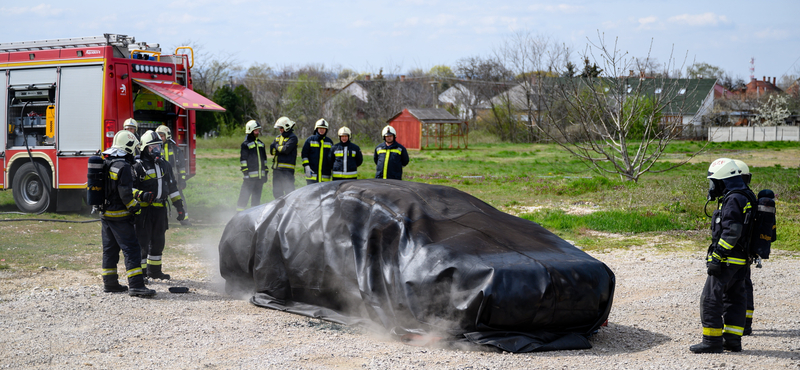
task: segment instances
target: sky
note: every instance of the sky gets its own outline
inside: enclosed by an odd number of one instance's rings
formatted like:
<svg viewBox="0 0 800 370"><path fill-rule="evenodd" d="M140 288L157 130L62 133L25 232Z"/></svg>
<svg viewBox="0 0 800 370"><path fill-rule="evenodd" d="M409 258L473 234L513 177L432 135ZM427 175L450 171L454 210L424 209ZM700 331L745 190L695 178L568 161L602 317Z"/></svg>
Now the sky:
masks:
<svg viewBox="0 0 800 370"><path fill-rule="evenodd" d="M245 67L258 63L276 67L314 64L333 69L346 68L359 72L375 73L383 67L384 72L400 74L419 68L427 70L436 65L455 66L459 59L476 56L488 57L505 41L520 31L547 38L572 48L574 62L580 66L589 42L598 43L598 33L607 43L632 57L650 57L661 63L673 60L676 67L702 62L720 67L733 77L748 80L753 57L755 78L800 75L800 29L796 22L800 9L799 0L755 1L622 0L592 1L474 1L466 0L274 1L140 0L122 3L105 1L18 1L0 0L0 43L101 35L108 32L133 36L139 41L160 44L165 50L189 43L199 46L197 55L228 56Z"/></svg>

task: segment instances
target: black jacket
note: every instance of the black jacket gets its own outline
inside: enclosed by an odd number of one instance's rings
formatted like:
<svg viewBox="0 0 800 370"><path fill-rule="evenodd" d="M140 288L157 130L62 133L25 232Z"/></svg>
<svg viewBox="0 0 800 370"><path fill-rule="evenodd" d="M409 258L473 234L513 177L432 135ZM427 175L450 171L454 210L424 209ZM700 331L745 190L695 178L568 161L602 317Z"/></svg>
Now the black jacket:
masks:
<svg viewBox="0 0 800 370"><path fill-rule="evenodd" d="M749 238L749 228L745 227L745 218L756 210L755 196L741 181L737 182L735 179L726 182L726 192L718 208L713 214L711 227L712 237L712 256L730 264L745 265L747 257L747 242Z"/></svg>
<svg viewBox="0 0 800 370"><path fill-rule="evenodd" d="M185 188L186 174L186 168L182 151L174 140L168 138L164 143L163 159L169 163L173 170L174 177L178 183L180 189Z"/></svg>
<svg viewBox="0 0 800 370"><path fill-rule="evenodd" d="M291 129L290 131L285 131L280 135L277 136L270 146L270 152L272 155L277 157L277 164L273 165L273 169L289 170L294 171L296 163L298 139Z"/></svg>
<svg viewBox="0 0 800 370"><path fill-rule="evenodd" d="M263 142L259 140L252 134L248 134L245 140L241 145L240 152L240 159L241 169L244 179L261 179L266 180L268 171L267 166L266 148Z"/></svg>
<svg viewBox="0 0 800 370"><path fill-rule="evenodd" d="M133 179L132 170L130 164L122 157L107 157L104 162L104 168L107 174L104 185L105 191L105 201L101 218L105 220L126 220L131 219L133 215L130 211L131 207L135 209L138 203L134 198Z"/></svg>
<svg viewBox="0 0 800 370"><path fill-rule="evenodd" d="M183 202L177 187L177 183L174 179L172 169L169 163L159 158L153 159L143 154L136 161L133 167L133 194L137 197L140 193L147 192L153 192L155 197L152 203L140 202L141 207L155 206L153 207L165 207L167 199L172 201L174 205L177 201Z"/></svg>
<svg viewBox="0 0 800 370"><path fill-rule="evenodd" d="M359 147L350 141L346 143L340 142L333 146L331 152L332 174L334 179L357 179L357 167L363 163L363 156Z"/></svg>
<svg viewBox="0 0 800 370"><path fill-rule="evenodd" d="M306 176L306 180L331 181L331 169L330 156L331 148L333 144L331 139L326 136L315 133L306 140L302 149L301 154L303 161L303 166L309 166L313 174L311 177Z"/></svg>
<svg viewBox="0 0 800 370"><path fill-rule="evenodd" d="M402 180L403 167L409 163L409 157L406 148L395 141L391 145L387 146L385 141L378 145L375 150L374 157L374 161L377 165L375 178L380 179L393 179Z"/></svg>

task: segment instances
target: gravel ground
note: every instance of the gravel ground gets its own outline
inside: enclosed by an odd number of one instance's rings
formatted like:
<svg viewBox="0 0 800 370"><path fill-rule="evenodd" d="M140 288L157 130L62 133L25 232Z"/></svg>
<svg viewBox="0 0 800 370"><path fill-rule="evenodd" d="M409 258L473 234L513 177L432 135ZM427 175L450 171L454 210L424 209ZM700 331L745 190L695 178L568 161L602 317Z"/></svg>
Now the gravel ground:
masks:
<svg viewBox="0 0 800 370"><path fill-rule="evenodd" d="M611 267L618 280L609 324L591 338L593 349L529 354L512 354L471 347L414 346L395 341L388 336L277 311L260 308L226 295L212 258L203 258L205 248L198 245L181 245L197 258L165 262L165 271L173 275L173 281L149 284L159 292L153 300L102 292L99 271L41 270L31 274L0 269L0 368L120 369L124 368L193 369L197 368L408 369L438 368L453 369L532 369L596 368L641 369L800 368L800 257L777 252L761 269L753 269L757 303L753 335L743 339L744 352L695 356L687 348L700 340L699 298L705 276L702 252L665 252L649 248L590 253ZM191 288L188 294L170 294L166 288L177 285Z"/></svg>

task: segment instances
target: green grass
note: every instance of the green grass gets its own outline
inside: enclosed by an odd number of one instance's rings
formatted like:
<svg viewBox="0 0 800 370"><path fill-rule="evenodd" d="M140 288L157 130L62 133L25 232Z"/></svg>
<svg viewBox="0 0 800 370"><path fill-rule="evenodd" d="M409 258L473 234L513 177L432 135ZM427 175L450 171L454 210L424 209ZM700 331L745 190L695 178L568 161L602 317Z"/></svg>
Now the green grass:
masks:
<svg viewBox="0 0 800 370"><path fill-rule="evenodd" d="M411 163L404 170L404 180L451 186L471 194L495 207L511 212L520 207L545 207L540 211L522 215L586 249L626 248L633 246L654 246L668 250L688 240L700 250L708 245L709 219L702 213L708 184L705 178L708 162L690 163L669 172L644 175L638 183L625 182L613 176L599 176L555 145L495 143L490 135L470 135L470 149L410 151ZM239 169L238 150L243 136L198 140L196 176L190 179L186 190L189 217L197 227L189 228L172 226L168 232L166 254L181 259L184 254L170 245L192 243L214 244L234 212L242 180ZM101 252L100 223L78 224L36 222L0 222L0 269L35 269L41 266L71 269L99 269ZM778 238L772 248L800 252L800 186L797 168L772 165L767 158L781 157L798 149L798 143L713 143L707 147L703 158L748 155L744 158L766 158L761 165L752 167L754 189L770 188L777 194L778 220ZM85 209L81 213L29 215L0 214L0 218L39 218L80 221L96 218ZM375 169L372 159L372 144L362 145L365 156L364 164L359 168L359 179L373 178ZM666 149L674 157L700 149L703 142L675 142ZM0 196L0 212L16 212L11 191L1 191ZM262 194L262 203L272 200L272 178L271 174ZM580 215L562 211L572 207L591 208L597 212ZM298 170L294 182L298 188L306 184ZM614 233L622 236L607 237L597 233ZM665 168L671 163L657 163L656 168Z"/></svg>

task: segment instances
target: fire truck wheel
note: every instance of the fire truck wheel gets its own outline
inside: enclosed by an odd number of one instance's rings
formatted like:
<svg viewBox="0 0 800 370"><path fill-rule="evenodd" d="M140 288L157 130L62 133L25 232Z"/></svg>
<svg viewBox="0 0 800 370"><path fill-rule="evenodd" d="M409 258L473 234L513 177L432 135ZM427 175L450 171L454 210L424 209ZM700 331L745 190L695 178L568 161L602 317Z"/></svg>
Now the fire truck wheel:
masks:
<svg viewBox="0 0 800 370"><path fill-rule="evenodd" d="M44 165L37 163L35 168L33 163L28 162L24 164L17 170L13 179L13 195L16 205L22 212L31 213L41 213L47 210L51 207L52 192L52 188L49 171ZM39 172L44 176L43 182L40 178Z"/></svg>

